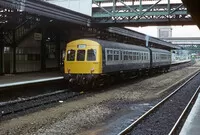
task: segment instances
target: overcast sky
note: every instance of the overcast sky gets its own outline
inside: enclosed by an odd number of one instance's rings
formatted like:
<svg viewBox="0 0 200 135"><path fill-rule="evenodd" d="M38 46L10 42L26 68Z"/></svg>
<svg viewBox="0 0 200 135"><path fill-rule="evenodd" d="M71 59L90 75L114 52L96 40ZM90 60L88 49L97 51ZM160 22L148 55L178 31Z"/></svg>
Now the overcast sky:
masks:
<svg viewBox="0 0 200 135"><path fill-rule="evenodd" d="M195 25L190 25L188 26L171 26L172 30L172 37L200 37L200 29ZM155 37L157 37L157 33L158 27L154 26L149 26L147 27L125 27L142 33Z"/></svg>

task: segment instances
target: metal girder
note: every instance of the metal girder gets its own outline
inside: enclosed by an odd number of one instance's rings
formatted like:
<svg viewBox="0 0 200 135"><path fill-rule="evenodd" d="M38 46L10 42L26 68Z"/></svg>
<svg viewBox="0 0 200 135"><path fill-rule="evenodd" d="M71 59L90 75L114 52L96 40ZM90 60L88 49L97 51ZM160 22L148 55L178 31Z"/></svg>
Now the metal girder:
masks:
<svg viewBox="0 0 200 135"><path fill-rule="evenodd" d="M163 0L152 0L151 3L153 4L146 4L144 1L140 0L133 0L130 2L131 0L93 0L93 21L94 23L107 24L111 24L115 23L117 25L132 25L137 24L142 26L150 24L159 25L159 24L163 25L164 23L167 24L194 24L194 22L193 22L190 14L188 14L187 10L182 3L170 3L170 0L168 0L168 3L163 3Z"/></svg>
<svg viewBox="0 0 200 135"><path fill-rule="evenodd" d="M175 45L180 45L184 46L191 45L200 45L200 38L198 37L187 37L189 38L183 37L185 38L181 37L175 37L177 38L171 37L173 38L163 38L161 39L169 42L170 42Z"/></svg>
<svg viewBox="0 0 200 135"><path fill-rule="evenodd" d="M16 9L23 12L28 12L28 13L37 15L47 17L53 19L69 22L78 24L85 25L89 26L90 24L91 17L89 16L66 9L52 4L39 0L0 0L0 6L8 8Z"/></svg>

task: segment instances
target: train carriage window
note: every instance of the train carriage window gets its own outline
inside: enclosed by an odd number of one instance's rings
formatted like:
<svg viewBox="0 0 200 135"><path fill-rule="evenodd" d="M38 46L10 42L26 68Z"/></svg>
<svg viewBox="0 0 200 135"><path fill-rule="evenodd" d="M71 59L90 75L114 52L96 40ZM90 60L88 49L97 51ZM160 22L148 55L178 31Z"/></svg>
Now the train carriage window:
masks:
<svg viewBox="0 0 200 135"><path fill-rule="evenodd" d="M75 59L75 50L68 50L67 53L67 61L74 61Z"/></svg>
<svg viewBox="0 0 200 135"><path fill-rule="evenodd" d="M156 62L156 54L153 54L154 57L153 57Z"/></svg>
<svg viewBox="0 0 200 135"><path fill-rule="evenodd" d="M107 61L112 61L113 59L113 50L107 50Z"/></svg>
<svg viewBox="0 0 200 135"><path fill-rule="evenodd" d="M160 59L159 58L158 54L156 54L156 60Z"/></svg>
<svg viewBox="0 0 200 135"><path fill-rule="evenodd" d="M107 50L107 54L112 55L113 54L113 50Z"/></svg>
<svg viewBox="0 0 200 135"><path fill-rule="evenodd" d="M126 50L124 53L124 60L128 60L128 52Z"/></svg>
<svg viewBox="0 0 200 135"><path fill-rule="evenodd" d="M114 53L115 55L119 55L119 51L117 50L115 50Z"/></svg>
<svg viewBox="0 0 200 135"><path fill-rule="evenodd" d="M119 60L119 55L114 55L114 60Z"/></svg>
<svg viewBox="0 0 200 135"><path fill-rule="evenodd" d="M146 53L143 53L143 60L146 60Z"/></svg>
<svg viewBox="0 0 200 135"><path fill-rule="evenodd" d="M133 52L133 60L136 60L137 54L136 56L136 52Z"/></svg>
<svg viewBox="0 0 200 135"><path fill-rule="evenodd" d="M132 60L132 52L128 52L129 54L128 53L129 57L129 60Z"/></svg>
<svg viewBox="0 0 200 135"><path fill-rule="evenodd" d="M148 60L148 56L146 52L145 55L145 60Z"/></svg>
<svg viewBox="0 0 200 135"><path fill-rule="evenodd" d="M139 59L142 61L143 58L141 57L143 57L141 52L139 55Z"/></svg>
<svg viewBox="0 0 200 135"><path fill-rule="evenodd" d="M120 51L120 60L123 60L123 51Z"/></svg>
<svg viewBox="0 0 200 135"><path fill-rule="evenodd" d="M148 59L148 53L145 53L146 59L147 61Z"/></svg>
<svg viewBox="0 0 200 135"><path fill-rule="evenodd" d="M114 52L114 60L117 61L118 61L120 56L119 57L119 52L120 51L116 50Z"/></svg>
<svg viewBox="0 0 200 135"><path fill-rule="evenodd" d="M147 60L146 55L146 53L144 53L144 60Z"/></svg>
<svg viewBox="0 0 200 135"><path fill-rule="evenodd" d="M147 52L146 55L147 60L149 60L149 57Z"/></svg>
<svg viewBox="0 0 200 135"><path fill-rule="evenodd" d="M137 52L136 54L137 62L139 59L139 52Z"/></svg>
<svg viewBox="0 0 200 135"><path fill-rule="evenodd" d="M87 61L96 61L96 49L90 49L88 50L87 51Z"/></svg>
<svg viewBox="0 0 200 135"><path fill-rule="evenodd" d="M77 53L77 61L84 61L85 59L85 50L78 50Z"/></svg>
<svg viewBox="0 0 200 135"><path fill-rule="evenodd" d="M113 60L113 56L112 55L108 55L107 58L108 61L112 61Z"/></svg>

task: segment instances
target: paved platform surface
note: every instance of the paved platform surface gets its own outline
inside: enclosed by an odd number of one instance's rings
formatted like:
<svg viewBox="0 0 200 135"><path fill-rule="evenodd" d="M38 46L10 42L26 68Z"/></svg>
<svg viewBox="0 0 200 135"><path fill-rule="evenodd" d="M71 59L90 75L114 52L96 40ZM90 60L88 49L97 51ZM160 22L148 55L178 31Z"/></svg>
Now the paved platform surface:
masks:
<svg viewBox="0 0 200 135"><path fill-rule="evenodd" d="M173 61L171 62L172 66L174 64L184 63L192 61L190 60L180 60L182 61L178 60L177 61Z"/></svg>
<svg viewBox="0 0 200 135"><path fill-rule="evenodd" d="M0 77L0 88L4 88L7 87L20 85L33 83L42 82L53 80L63 79L63 73L62 73L58 71L53 71L55 72L51 72L39 73L40 72L35 73L31 73L17 74L12 74L1 76ZM183 61L175 61L171 63L174 64L175 64L187 62L189 61L187 60Z"/></svg>
<svg viewBox="0 0 200 135"><path fill-rule="evenodd" d="M184 124L183 129L182 127L180 134L178 135L200 135L200 94L199 94L197 99L187 119L186 118L186 122Z"/></svg>
<svg viewBox="0 0 200 135"><path fill-rule="evenodd" d="M63 79L63 73L61 73L58 71L52 71L54 72L36 73L31 73L17 74L13 75L15 74L3 75L5 76L0 76L0 88L5 87L19 85L27 84L31 83L42 82L46 81L53 80Z"/></svg>

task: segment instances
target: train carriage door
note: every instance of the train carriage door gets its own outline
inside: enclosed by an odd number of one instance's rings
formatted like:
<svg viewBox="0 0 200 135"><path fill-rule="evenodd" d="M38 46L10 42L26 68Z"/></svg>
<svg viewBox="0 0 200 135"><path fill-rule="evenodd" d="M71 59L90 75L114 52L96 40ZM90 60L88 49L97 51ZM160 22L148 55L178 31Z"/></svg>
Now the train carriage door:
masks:
<svg viewBox="0 0 200 135"><path fill-rule="evenodd" d="M148 47L149 51L150 55L149 53L150 59L150 68L152 68L153 60L152 50L149 48Z"/></svg>
<svg viewBox="0 0 200 135"><path fill-rule="evenodd" d="M12 71L13 66L12 68L13 64L13 51L11 50L14 50L10 47L4 47L3 60L4 60L3 63L4 67L3 65L4 72L5 74L9 74L13 72Z"/></svg>
<svg viewBox="0 0 200 135"><path fill-rule="evenodd" d="M120 63L121 67L120 65L120 70L123 70L124 67L123 66L124 61L123 63L124 60L124 56L123 58L124 54L123 56L123 50L120 50L120 60L121 62Z"/></svg>

